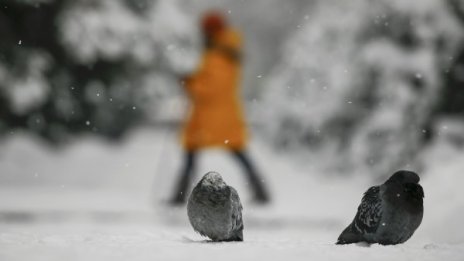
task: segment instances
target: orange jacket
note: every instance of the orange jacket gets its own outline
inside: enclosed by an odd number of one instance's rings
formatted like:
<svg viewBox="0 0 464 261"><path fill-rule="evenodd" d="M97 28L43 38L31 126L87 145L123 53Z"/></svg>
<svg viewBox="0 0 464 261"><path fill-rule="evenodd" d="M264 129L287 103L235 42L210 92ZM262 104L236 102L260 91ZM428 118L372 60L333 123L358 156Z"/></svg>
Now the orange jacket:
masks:
<svg viewBox="0 0 464 261"><path fill-rule="evenodd" d="M183 144L187 150L192 150L214 146L222 146L238 150L243 149L246 142L246 128L239 96L238 89L240 77L240 63L237 59L233 59L226 54L225 50L233 50L235 54L240 52L241 44L240 36L229 28L217 34L213 42L222 48L209 48L205 50L199 69L186 81L186 87L191 103L191 109L189 117L185 125L183 133Z"/></svg>

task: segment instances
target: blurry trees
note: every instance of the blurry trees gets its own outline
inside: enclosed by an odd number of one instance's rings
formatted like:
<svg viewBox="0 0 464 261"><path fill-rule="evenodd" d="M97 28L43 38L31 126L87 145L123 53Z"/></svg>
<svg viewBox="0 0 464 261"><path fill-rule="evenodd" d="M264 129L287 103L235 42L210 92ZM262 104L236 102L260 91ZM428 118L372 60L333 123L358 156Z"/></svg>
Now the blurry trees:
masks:
<svg viewBox="0 0 464 261"><path fill-rule="evenodd" d="M113 138L119 137L131 126L148 113L156 114L156 100L175 94L178 77L193 69L197 58L198 41L194 24L188 16L181 12L176 1L162 0L155 1L137 0L7 0L1 2L0 13L0 133L5 133L14 128L25 128L56 142L64 141L71 133L89 131Z"/></svg>
<svg viewBox="0 0 464 261"><path fill-rule="evenodd" d="M443 95L441 98L440 107L436 110L440 114L449 114L460 117L464 116L464 41L461 41L458 50L455 55L449 57L450 66L444 70L445 86ZM460 21L462 28L464 32L464 1L460 0L447 0L449 11Z"/></svg>
<svg viewBox="0 0 464 261"><path fill-rule="evenodd" d="M284 51L286 55L276 67L273 75L268 82L268 92L264 95L263 118L273 120L265 122L267 135L276 146L287 151L298 151L306 161L330 171L341 172L367 172L379 177L387 175L399 168L411 168L425 138L429 137L431 120L438 107L439 101L445 87L444 71L449 69L450 59L456 52L462 39L462 28L444 1L436 0L418 1L390 0L357 0L353 1L319 1L300 30L289 40Z"/></svg>

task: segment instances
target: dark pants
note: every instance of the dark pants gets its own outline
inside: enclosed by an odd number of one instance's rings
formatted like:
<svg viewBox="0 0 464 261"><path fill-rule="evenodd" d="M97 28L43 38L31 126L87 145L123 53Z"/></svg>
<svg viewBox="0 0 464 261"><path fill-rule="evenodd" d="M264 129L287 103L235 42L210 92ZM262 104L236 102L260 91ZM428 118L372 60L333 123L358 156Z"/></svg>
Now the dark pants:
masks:
<svg viewBox="0 0 464 261"><path fill-rule="evenodd" d="M235 159L239 162L243 169L246 174L254 193L254 200L261 202L267 202L269 199L268 193L264 187L262 181L256 171L247 154L243 151L231 151L231 152ZM171 201L174 203L184 203L187 195L190 191L190 185L192 180L194 176L194 171L196 162L196 158L198 154L196 151L190 151L185 153L184 167L181 172L180 178L175 189L175 194Z"/></svg>

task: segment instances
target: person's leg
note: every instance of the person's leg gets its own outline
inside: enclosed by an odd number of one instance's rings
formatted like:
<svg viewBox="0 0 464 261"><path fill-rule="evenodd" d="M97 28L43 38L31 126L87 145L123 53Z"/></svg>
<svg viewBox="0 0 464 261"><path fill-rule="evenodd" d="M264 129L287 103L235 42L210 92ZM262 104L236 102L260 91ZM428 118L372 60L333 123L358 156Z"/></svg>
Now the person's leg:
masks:
<svg viewBox="0 0 464 261"><path fill-rule="evenodd" d="M174 194L170 201L171 204L183 204L186 202L186 198L189 192L190 184L194 174L196 152L192 151L185 152L184 166L174 191Z"/></svg>
<svg viewBox="0 0 464 261"><path fill-rule="evenodd" d="M265 203L270 200L269 195L261 179L247 155L244 151L238 151L236 150L232 152L236 159L240 162L244 169L248 179L252 187L254 194L254 200L260 203Z"/></svg>

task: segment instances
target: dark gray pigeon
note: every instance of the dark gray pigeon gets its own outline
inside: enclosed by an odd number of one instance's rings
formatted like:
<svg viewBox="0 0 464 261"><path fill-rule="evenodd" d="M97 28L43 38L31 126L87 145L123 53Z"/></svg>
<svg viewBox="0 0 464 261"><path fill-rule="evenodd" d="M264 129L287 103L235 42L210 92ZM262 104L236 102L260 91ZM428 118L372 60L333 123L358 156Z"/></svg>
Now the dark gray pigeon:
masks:
<svg viewBox="0 0 464 261"><path fill-rule="evenodd" d="M189 220L195 231L209 238L214 241L243 241L243 237L242 206L237 191L225 183L220 175L216 172L208 172L199 182L193 190L188 200L187 209Z"/></svg>
<svg viewBox="0 0 464 261"><path fill-rule="evenodd" d="M421 223L423 216L423 201L424 193L422 187L418 184L420 179L416 173L402 170L395 173L383 184L379 186L374 186L370 188L365 192L353 222L342 232L338 239L337 244L348 244L360 242L377 243L384 245L389 245L403 243L410 238Z"/></svg>

